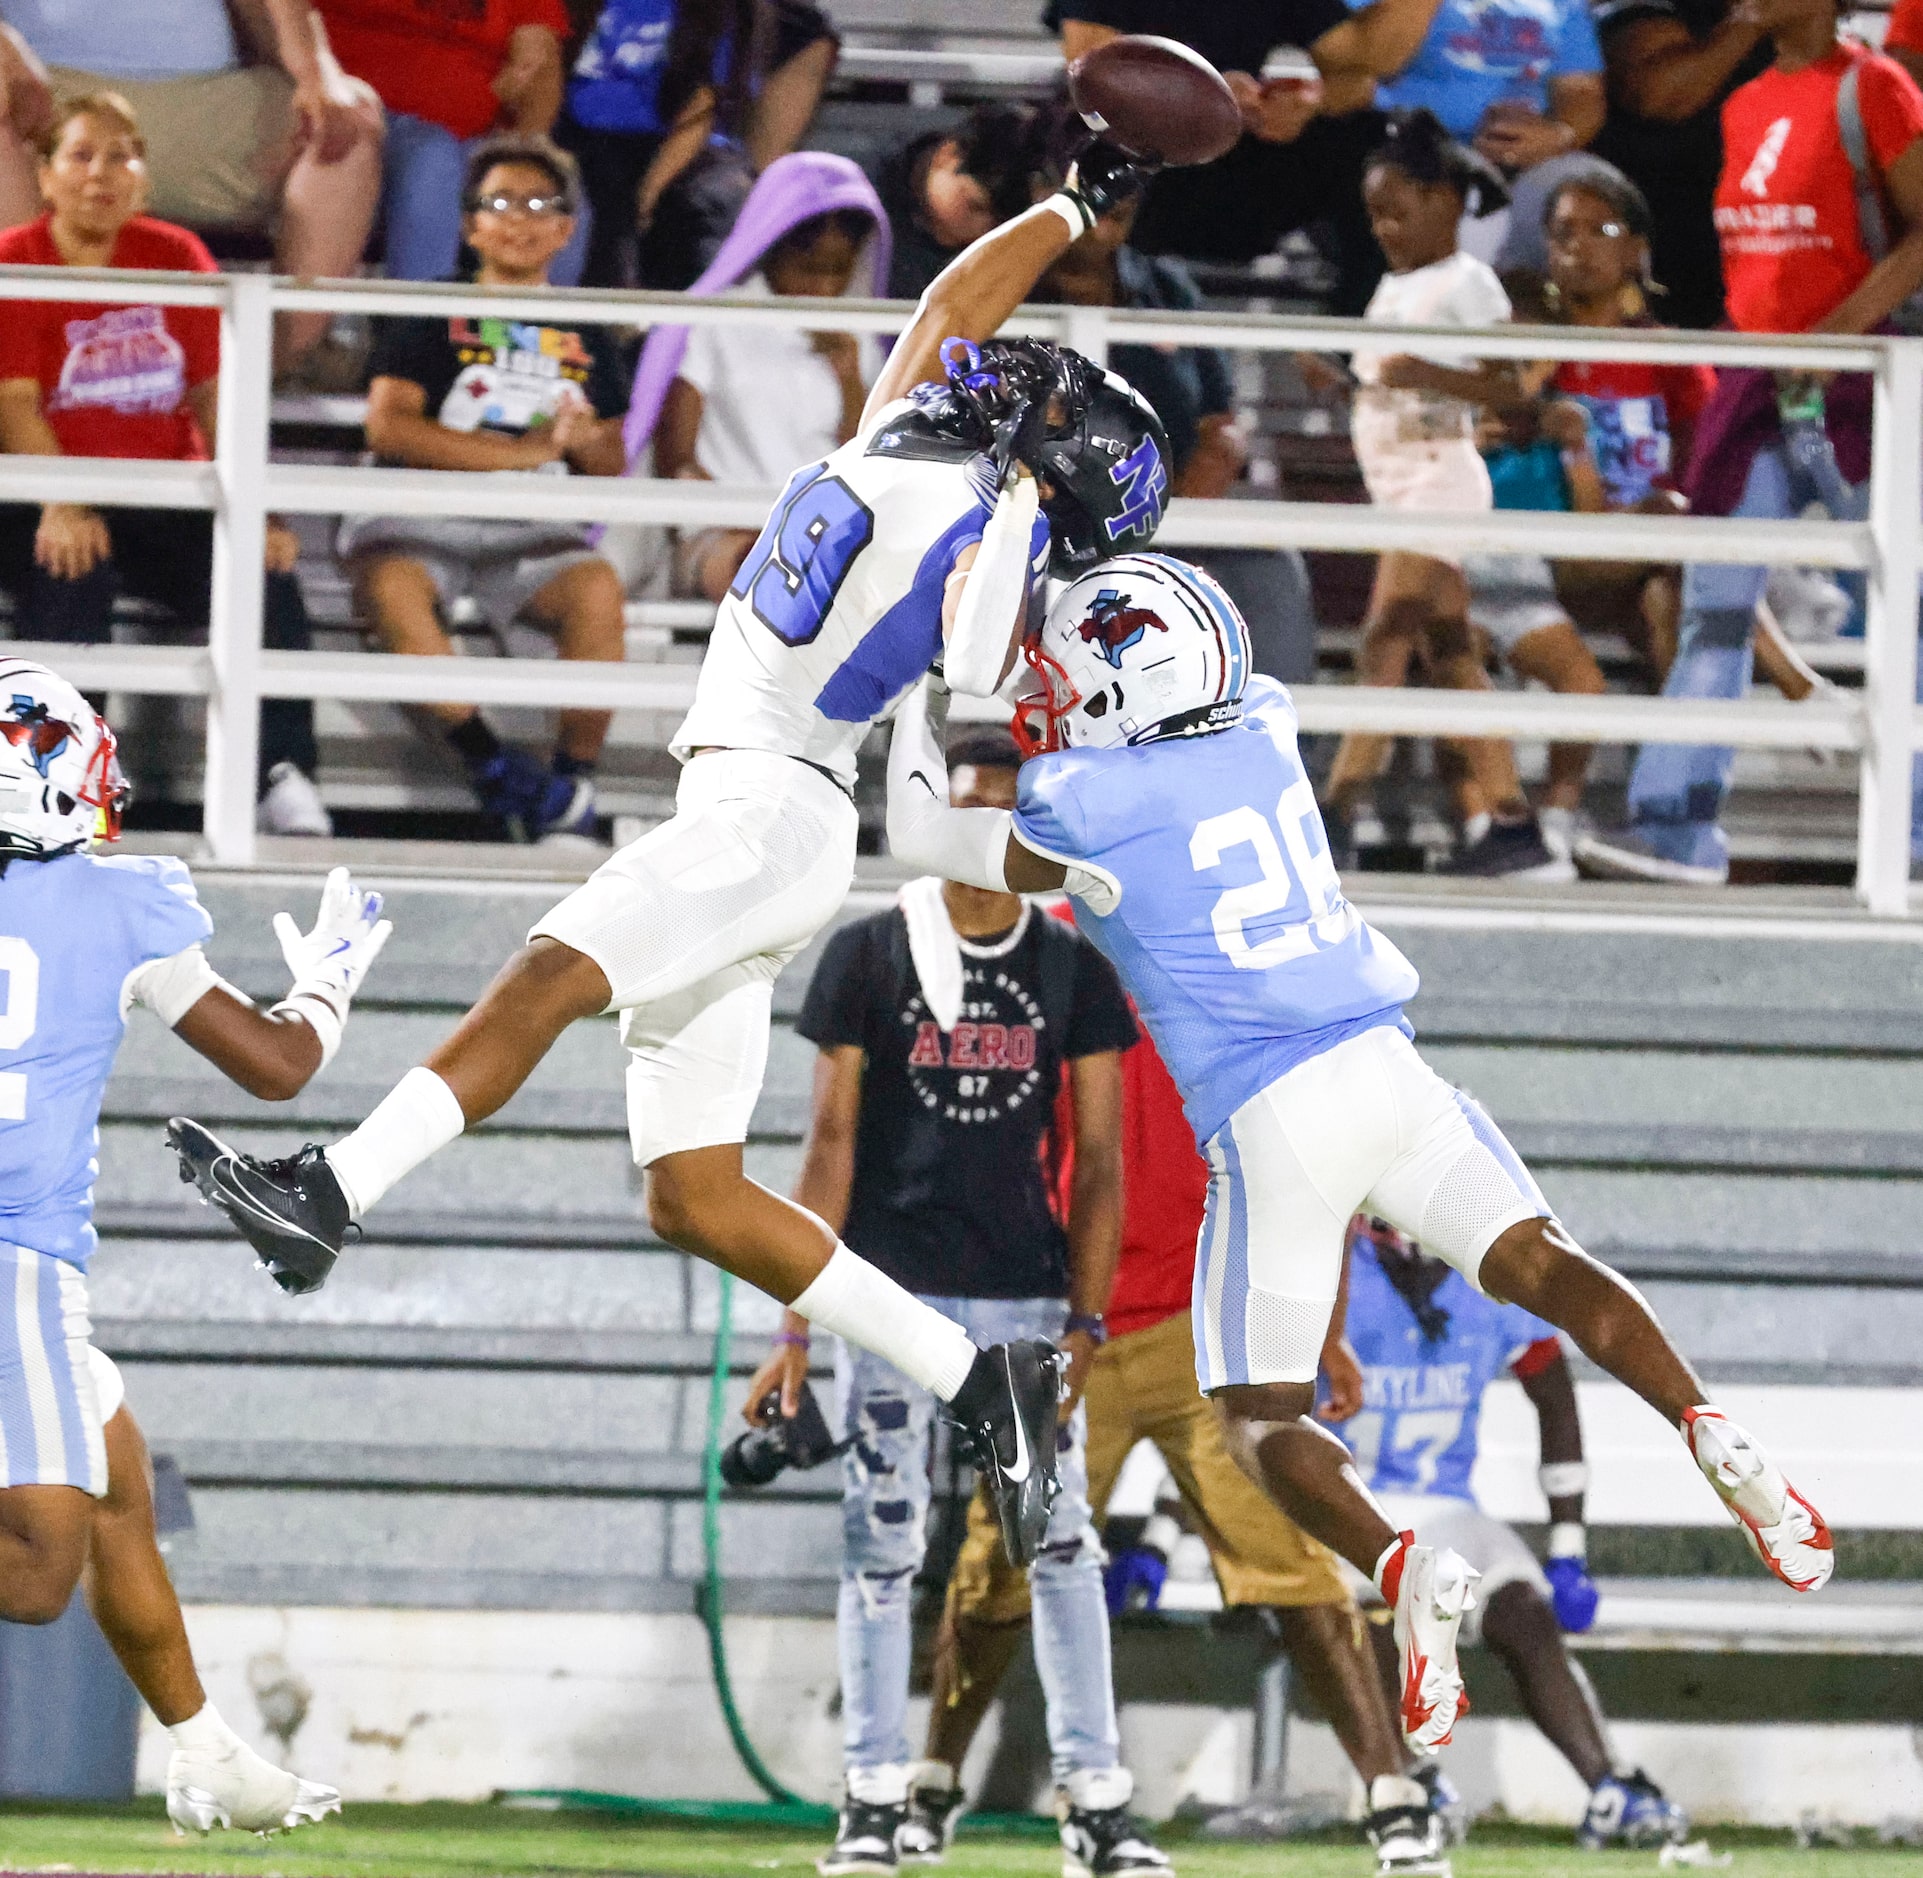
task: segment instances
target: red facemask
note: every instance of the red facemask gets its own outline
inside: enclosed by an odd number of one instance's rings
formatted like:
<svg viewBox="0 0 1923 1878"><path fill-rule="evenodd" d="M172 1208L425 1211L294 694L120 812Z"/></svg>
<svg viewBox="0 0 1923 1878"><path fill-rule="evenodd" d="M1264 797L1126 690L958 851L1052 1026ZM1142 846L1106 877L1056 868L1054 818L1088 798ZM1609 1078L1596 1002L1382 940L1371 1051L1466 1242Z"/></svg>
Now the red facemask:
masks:
<svg viewBox="0 0 1923 1878"><path fill-rule="evenodd" d="M1038 641L1024 642L1023 657L1040 682L1041 690L1024 694L1016 703L1010 729L1025 759L1068 747L1060 729L1061 723L1081 702L1081 695L1060 663L1041 648Z"/></svg>

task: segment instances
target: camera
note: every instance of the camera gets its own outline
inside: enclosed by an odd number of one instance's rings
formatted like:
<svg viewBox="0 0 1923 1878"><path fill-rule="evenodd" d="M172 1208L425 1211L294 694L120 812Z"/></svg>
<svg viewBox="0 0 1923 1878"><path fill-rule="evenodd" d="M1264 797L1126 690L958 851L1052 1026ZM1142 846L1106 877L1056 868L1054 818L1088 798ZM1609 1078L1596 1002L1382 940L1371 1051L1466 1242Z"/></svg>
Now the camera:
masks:
<svg viewBox="0 0 1923 1878"><path fill-rule="evenodd" d="M796 1413L791 1419L780 1416L780 1389L772 1390L755 1406L762 1424L740 1435L721 1452L718 1469L725 1484L734 1490L766 1486L787 1468L809 1470L841 1454L851 1443L834 1439L810 1386L803 1384Z"/></svg>

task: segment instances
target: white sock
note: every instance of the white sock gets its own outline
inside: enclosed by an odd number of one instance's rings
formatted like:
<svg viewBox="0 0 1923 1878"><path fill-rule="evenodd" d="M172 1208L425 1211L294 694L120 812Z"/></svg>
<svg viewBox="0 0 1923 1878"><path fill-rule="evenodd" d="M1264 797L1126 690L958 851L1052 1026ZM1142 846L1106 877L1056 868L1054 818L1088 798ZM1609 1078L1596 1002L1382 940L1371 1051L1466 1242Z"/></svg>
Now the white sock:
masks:
<svg viewBox="0 0 1923 1878"><path fill-rule="evenodd" d="M455 1094L437 1074L423 1066L412 1069L353 1133L327 1150L325 1157L340 1183L353 1218L358 1219L374 1207L397 1181L464 1132L467 1123Z"/></svg>
<svg viewBox="0 0 1923 1878"><path fill-rule="evenodd" d="M1427 1808L1430 1803L1428 1791L1418 1780L1400 1775L1381 1775L1373 1778L1369 1785L1368 1804L1371 1812L1382 1812L1394 1807L1410 1807Z"/></svg>
<svg viewBox="0 0 1923 1878"><path fill-rule="evenodd" d="M167 1729L175 1747L185 1750L203 1750L220 1753L239 1743L239 1739L211 1702L206 1700L200 1710L187 1719Z"/></svg>
<svg viewBox="0 0 1923 1878"><path fill-rule="evenodd" d="M965 1331L838 1241L829 1261L802 1294L793 1300L792 1308L808 1320L883 1358L944 1402L952 1400L970 1371L978 1350Z"/></svg>

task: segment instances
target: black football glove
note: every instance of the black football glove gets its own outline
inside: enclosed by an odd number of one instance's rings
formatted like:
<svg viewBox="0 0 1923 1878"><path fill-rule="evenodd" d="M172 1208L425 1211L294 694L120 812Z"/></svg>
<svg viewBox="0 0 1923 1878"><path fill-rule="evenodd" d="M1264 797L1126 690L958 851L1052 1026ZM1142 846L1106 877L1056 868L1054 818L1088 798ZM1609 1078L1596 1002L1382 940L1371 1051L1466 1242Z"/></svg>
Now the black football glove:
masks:
<svg viewBox="0 0 1923 1878"><path fill-rule="evenodd" d="M1141 156L1097 134L1075 155L1062 190L1084 208L1092 221L1119 208L1140 195L1163 165L1160 158Z"/></svg>

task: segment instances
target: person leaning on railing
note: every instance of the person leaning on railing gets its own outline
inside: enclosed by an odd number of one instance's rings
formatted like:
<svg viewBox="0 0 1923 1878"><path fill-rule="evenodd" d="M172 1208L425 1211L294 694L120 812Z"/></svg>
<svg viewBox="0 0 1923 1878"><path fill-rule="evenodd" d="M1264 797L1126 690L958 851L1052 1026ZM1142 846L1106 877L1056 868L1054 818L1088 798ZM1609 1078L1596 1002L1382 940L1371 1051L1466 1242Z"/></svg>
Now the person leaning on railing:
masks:
<svg viewBox="0 0 1923 1878"><path fill-rule="evenodd" d="M218 310L117 302L10 302L0 320L0 450L10 455L205 460L218 420ZM0 504L0 585L14 598L16 636L43 641L98 644L111 639L114 603L122 593L159 603L191 627L204 627L210 615L213 520L207 511L156 511L56 501ZM145 147L133 108L117 94L97 91L58 107L44 138L38 181L48 208L36 222L0 233L0 264L216 272L215 262L193 233L143 214L149 187ZM269 699L260 708L260 827L267 833L325 836L332 828L317 790L312 702ZM300 547L291 530L270 518L266 548L264 644L273 649L307 650L309 621L294 573Z"/></svg>
<svg viewBox="0 0 1923 1878"><path fill-rule="evenodd" d="M1754 0L1752 11L1775 45L1774 65L1731 95L1723 110L1724 165L1715 203L1730 322L1741 331L1859 335L1876 332L1923 283L1923 92L1900 64L1838 35L1837 0ZM1788 520L1817 500L1837 519L1860 520L1867 514L1871 383L1866 375L1783 374L1726 368L1699 425L1687 493L1696 513ZM1710 885L1727 881L1730 855L1719 818L1734 764L1729 747L1648 744L1638 756L1629 787L1629 828L1577 842L1577 864L1596 877ZM1693 699L1742 697L1751 681L1753 628L1769 571L1763 567L1693 566L1686 571L1680 647L1663 695ZM1912 856L1923 860L1922 777L1913 787Z"/></svg>
<svg viewBox="0 0 1923 1878"><path fill-rule="evenodd" d="M610 327L557 317L538 323L488 314L479 298L473 315L391 318L377 321L366 417L367 441L384 465L431 470L616 475L626 466L620 432L628 379ZM523 622L553 633L562 659L618 661L624 656L624 590L614 567L592 547L588 526L568 521L494 521L373 514L345 518L338 549L350 568L358 610L391 653L445 657L455 652L443 612L469 598L499 635ZM464 238L478 258L475 284L499 289L540 288L574 233L579 180L571 158L544 139L496 139L471 154L464 186ZM608 710L563 709L550 764L500 740L475 705L449 702L426 706L461 759L482 808L523 838L599 838L593 775L612 717Z"/></svg>

